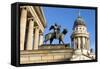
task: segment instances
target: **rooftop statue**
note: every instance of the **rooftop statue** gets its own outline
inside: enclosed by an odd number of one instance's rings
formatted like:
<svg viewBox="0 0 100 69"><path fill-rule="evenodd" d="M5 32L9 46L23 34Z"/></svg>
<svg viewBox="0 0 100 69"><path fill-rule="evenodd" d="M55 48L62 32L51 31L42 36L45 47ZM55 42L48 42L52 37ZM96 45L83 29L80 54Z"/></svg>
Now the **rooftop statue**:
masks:
<svg viewBox="0 0 100 69"><path fill-rule="evenodd" d="M55 25L50 25L52 26L48 29L51 30L53 29L54 31L55 36L56 34L55 38L57 38L57 34L61 32L60 31L61 26L56 24L55 22Z"/></svg>
<svg viewBox="0 0 100 69"><path fill-rule="evenodd" d="M55 25L53 25L48 29L51 30L53 29L53 32L51 32L45 35L45 42L44 40L45 44L48 40L50 40L50 44L52 44L52 42L54 39L58 39L59 40L59 44L61 44L61 41L64 45L64 40L63 42L64 37L67 33L67 29L63 29L62 33L60 30L61 26L56 24L55 22Z"/></svg>

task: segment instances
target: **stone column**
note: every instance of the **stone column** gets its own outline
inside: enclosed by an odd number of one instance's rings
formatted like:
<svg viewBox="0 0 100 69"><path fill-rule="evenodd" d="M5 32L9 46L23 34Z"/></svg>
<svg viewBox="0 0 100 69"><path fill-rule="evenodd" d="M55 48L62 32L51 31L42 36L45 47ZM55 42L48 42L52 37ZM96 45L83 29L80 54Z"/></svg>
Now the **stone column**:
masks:
<svg viewBox="0 0 100 69"><path fill-rule="evenodd" d="M80 49L80 37L78 37L78 49Z"/></svg>
<svg viewBox="0 0 100 69"><path fill-rule="evenodd" d="M43 34L41 32L39 40L39 45L40 47L43 43Z"/></svg>
<svg viewBox="0 0 100 69"><path fill-rule="evenodd" d="M78 48L78 36L77 38L77 50Z"/></svg>
<svg viewBox="0 0 100 69"><path fill-rule="evenodd" d="M84 47L84 43L83 42L84 40L82 36L82 48L81 46L82 50Z"/></svg>
<svg viewBox="0 0 100 69"><path fill-rule="evenodd" d="M73 37L73 47L75 50L75 39Z"/></svg>
<svg viewBox="0 0 100 69"><path fill-rule="evenodd" d="M76 49L76 39L74 37L74 49Z"/></svg>
<svg viewBox="0 0 100 69"><path fill-rule="evenodd" d="M34 40L34 50L38 50L38 47L39 43L38 45L39 41L39 27L37 26L35 27Z"/></svg>
<svg viewBox="0 0 100 69"><path fill-rule="evenodd" d="M29 21L29 25L28 34L27 43L26 50L32 50L33 46L33 36L34 24L33 18L30 18Z"/></svg>
<svg viewBox="0 0 100 69"><path fill-rule="evenodd" d="M82 38L82 49L86 48L85 47L85 40L83 36Z"/></svg>
<svg viewBox="0 0 100 69"><path fill-rule="evenodd" d="M20 50L24 50L24 46L25 34L26 27L27 17L27 9L24 7L22 7L20 19Z"/></svg>
<svg viewBox="0 0 100 69"><path fill-rule="evenodd" d="M87 48L89 51L90 47L90 41L88 37L87 39Z"/></svg>
<svg viewBox="0 0 100 69"><path fill-rule="evenodd" d="M81 47L80 47L82 50L83 46L82 37L79 39L81 40L80 44L81 42Z"/></svg>
<svg viewBox="0 0 100 69"><path fill-rule="evenodd" d="M85 49L87 49L87 38L85 38Z"/></svg>

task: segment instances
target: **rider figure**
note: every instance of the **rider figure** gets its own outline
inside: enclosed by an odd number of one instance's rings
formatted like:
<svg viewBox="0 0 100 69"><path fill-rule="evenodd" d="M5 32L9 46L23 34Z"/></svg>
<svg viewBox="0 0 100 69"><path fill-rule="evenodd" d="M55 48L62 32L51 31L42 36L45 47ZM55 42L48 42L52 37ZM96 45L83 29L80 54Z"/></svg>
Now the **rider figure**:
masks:
<svg viewBox="0 0 100 69"><path fill-rule="evenodd" d="M60 31L61 26L56 24L55 22L55 26L54 24L50 30L53 29L54 31L55 36L56 34L55 38L57 38L57 34L61 32Z"/></svg>

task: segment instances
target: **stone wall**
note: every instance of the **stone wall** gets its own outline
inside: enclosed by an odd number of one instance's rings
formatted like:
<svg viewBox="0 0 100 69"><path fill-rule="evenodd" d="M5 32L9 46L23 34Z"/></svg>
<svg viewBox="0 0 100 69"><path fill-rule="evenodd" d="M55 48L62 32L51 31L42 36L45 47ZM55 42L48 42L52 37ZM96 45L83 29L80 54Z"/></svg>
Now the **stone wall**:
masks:
<svg viewBox="0 0 100 69"><path fill-rule="evenodd" d="M68 61L72 56L73 49L69 48L65 49L57 50L35 50L31 51L33 50L27 51L21 51L20 54L20 64L34 63L39 63L52 62L66 61Z"/></svg>

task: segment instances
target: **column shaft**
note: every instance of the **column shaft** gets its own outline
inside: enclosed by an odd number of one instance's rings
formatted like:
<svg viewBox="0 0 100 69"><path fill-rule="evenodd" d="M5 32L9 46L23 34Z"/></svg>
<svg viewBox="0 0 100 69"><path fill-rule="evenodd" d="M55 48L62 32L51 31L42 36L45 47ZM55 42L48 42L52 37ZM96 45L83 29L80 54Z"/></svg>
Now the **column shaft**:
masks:
<svg viewBox="0 0 100 69"><path fill-rule="evenodd" d="M39 43L38 45L39 41L39 28L37 27L35 27L34 40L34 50L38 50L38 47Z"/></svg>
<svg viewBox="0 0 100 69"><path fill-rule="evenodd" d="M33 19L30 19L29 24L28 34L27 43L26 50L32 50L33 46L33 33L34 27L34 23Z"/></svg>
<svg viewBox="0 0 100 69"><path fill-rule="evenodd" d="M78 37L78 49L80 49L80 37Z"/></svg>
<svg viewBox="0 0 100 69"><path fill-rule="evenodd" d="M40 34L39 42L39 46L41 46L43 43L43 34Z"/></svg>
<svg viewBox="0 0 100 69"><path fill-rule="evenodd" d="M27 10L24 8L22 8L20 20L20 50L24 50L24 46L25 34L26 27L27 17Z"/></svg>
<svg viewBox="0 0 100 69"><path fill-rule="evenodd" d="M85 38L85 49L87 49L87 38Z"/></svg>
<svg viewBox="0 0 100 69"><path fill-rule="evenodd" d="M89 51L90 47L90 41L88 37L87 42L87 48Z"/></svg>
<svg viewBox="0 0 100 69"><path fill-rule="evenodd" d="M76 39L74 37L74 49L76 49Z"/></svg>
<svg viewBox="0 0 100 69"><path fill-rule="evenodd" d="M83 36L82 38L82 49L86 48L85 47L85 40Z"/></svg>

